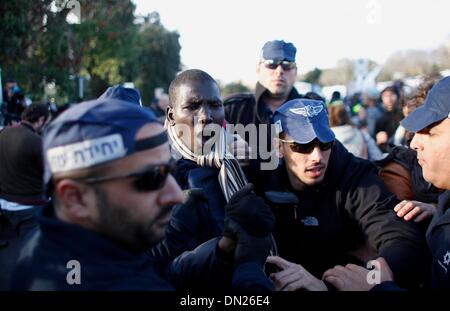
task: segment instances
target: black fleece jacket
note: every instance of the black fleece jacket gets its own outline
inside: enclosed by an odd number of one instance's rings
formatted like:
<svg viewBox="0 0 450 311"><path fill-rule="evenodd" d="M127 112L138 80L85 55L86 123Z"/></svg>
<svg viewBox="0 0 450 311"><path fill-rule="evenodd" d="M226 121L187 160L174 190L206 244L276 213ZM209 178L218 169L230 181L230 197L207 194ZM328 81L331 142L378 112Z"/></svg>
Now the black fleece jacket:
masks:
<svg viewBox="0 0 450 311"><path fill-rule="evenodd" d="M301 191L295 191L290 185L285 166L281 165L278 170L272 173L272 177L259 192L266 197L267 202L272 206L276 219L275 237L282 257L303 265L320 279L323 272L337 264L345 264L352 261L349 252L361 246L365 240L377 251L377 255L385 258L394 273L396 282L407 287L412 287L423 281L423 275L428 265L428 255L425 238L417 224L405 221L397 217L393 210L398 201L386 188L378 176L375 166L368 161L356 157L349 153L341 143L337 142L332 149L326 174L323 183L314 187L307 187ZM291 199L286 199L291 193Z"/></svg>

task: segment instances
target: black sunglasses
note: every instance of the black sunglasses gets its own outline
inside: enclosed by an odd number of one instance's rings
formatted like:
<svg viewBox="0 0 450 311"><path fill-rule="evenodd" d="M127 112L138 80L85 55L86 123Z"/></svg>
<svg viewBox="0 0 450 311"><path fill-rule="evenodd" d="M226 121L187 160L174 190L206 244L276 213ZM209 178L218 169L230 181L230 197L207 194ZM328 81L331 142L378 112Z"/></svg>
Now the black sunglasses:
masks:
<svg viewBox="0 0 450 311"><path fill-rule="evenodd" d="M287 61L285 60L281 61L267 60L262 61L266 68L274 70L280 65L282 66L283 70L288 71L293 69L296 67L296 63L294 62Z"/></svg>
<svg viewBox="0 0 450 311"><path fill-rule="evenodd" d="M313 151L316 146L318 146L321 151L326 151L332 148L335 142L334 140L330 142L324 143L319 140L316 137L315 139L308 143L304 144L300 144L292 141L288 141L281 139L279 140L281 141L288 144L293 152L305 154L309 154Z"/></svg>
<svg viewBox="0 0 450 311"><path fill-rule="evenodd" d="M171 159L168 163L153 165L147 167L143 170L124 175L116 176L94 177L93 178L77 179L79 181L85 183L97 183L120 179L130 178L134 178L133 185L136 191L141 192L146 192L161 189L164 185L167 179L168 175L174 173L176 166L176 160Z"/></svg>

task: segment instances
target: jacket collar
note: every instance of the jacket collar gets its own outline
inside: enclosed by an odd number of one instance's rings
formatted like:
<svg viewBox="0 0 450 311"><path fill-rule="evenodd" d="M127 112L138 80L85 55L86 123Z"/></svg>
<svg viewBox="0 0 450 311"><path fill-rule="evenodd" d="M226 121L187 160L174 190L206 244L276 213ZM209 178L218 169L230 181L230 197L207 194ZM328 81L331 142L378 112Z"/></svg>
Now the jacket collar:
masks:
<svg viewBox="0 0 450 311"><path fill-rule="evenodd" d="M438 228L444 225L450 224L450 190L447 190L440 195L436 212L428 228L427 233L427 239L430 245L431 241L433 232Z"/></svg>
<svg viewBox="0 0 450 311"><path fill-rule="evenodd" d="M37 212L37 218L40 224L42 236L51 241L59 245L64 245L74 253L82 257L86 256L89 251L94 259L99 260L105 260L105 262L117 261L122 262L122 261L129 262L133 261L134 263L139 262L143 263L148 260L148 256L143 252L136 252L129 250L98 233L84 228L78 225L67 223L62 221L55 216L53 204L49 203L46 207Z"/></svg>
<svg viewBox="0 0 450 311"><path fill-rule="evenodd" d="M268 92L268 90L262 85L258 82L256 83L255 92L255 98L256 102L255 109L255 113L257 118L260 123L268 123L269 121L267 117L267 110L268 108L262 99L262 95L266 92ZM286 102L292 99L298 98L302 97L298 92L295 87L292 87L287 99Z"/></svg>
<svg viewBox="0 0 450 311"><path fill-rule="evenodd" d="M21 121L21 126L23 126L23 127L28 129L35 133L37 133L36 131L30 123L26 121Z"/></svg>

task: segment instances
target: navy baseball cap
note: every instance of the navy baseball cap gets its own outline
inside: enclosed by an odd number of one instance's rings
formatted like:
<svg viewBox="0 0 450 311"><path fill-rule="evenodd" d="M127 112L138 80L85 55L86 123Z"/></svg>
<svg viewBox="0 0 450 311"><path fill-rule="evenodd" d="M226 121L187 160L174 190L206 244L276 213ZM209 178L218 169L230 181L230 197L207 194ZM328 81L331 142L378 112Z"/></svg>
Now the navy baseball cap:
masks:
<svg viewBox="0 0 450 311"><path fill-rule="evenodd" d="M425 100L424 105L415 110L404 119L401 121L401 125L407 130L411 132L417 132L429 126L434 123L450 117L450 76L442 79L432 87Z"/></svg>
<svg viewBox="0 0 450 311"><path fill-rule="evenodd" d="M121 85L115 85L113 86L108 88L99 98L112 98L121 100L136 104L142 107L142 103L140 93L137 89L130 88L126 88Z"/></svg>
<svg viewBox="0 0 450 311"><path fill-rule="evenodd" d="M149 138L136 141L136 134L140 128L149 123L158 123L157 119L151 111L132 103L115 99L101 98L96 100L84 102L71 107L50 123L43 134L43 144L45 164L45 183L48 183L54 174L61 174L102 164L122 158L138 151L154 147L168 141L166 132L154 136Z"/></svg>
<svg viewBox="0 0 450 311"><path fill-rule="evenodd" d="M296 143L305 144L310 142L317 137L323 144L334 140L335 136L329 125L329 121L327 109L323 101L307 99L295 99L287 102L277 109L274 115L274 123L277 128L277 133L286 132Z"/></svg>
<svg viewBox="0 0 450 311"><path fill-rule="evenodd" d="M270 60L281 61L286 60L291 62L295 62L296 52L297 51L295 47L292 43L287 43L282 40L276 40L272 41L269 41L265 43L262 49L261 54L261 58L266 60Z"/></svg>

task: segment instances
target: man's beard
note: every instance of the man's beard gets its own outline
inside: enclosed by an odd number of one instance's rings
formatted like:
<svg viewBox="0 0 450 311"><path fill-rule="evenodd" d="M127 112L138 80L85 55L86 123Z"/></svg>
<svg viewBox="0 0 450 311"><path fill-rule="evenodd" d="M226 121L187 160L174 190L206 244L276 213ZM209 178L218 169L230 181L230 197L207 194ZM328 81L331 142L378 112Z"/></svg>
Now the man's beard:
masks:
<svg viewBox="0 0 450 311"><path fill-rule="evenodd" d="M147 221L142 221L142 218L137 217L133 217L129 210L133 208L132 206L128 207L122 207L109 201L105 192L95 186L97 203L97 207L99 215L96 226L96 230L100 233L114 241L133 251L144 251L148 250L162 239L162 236L158 236L154 230L155 223L166 216L171 210L173 206L166 206L162 207L154 218Z"/></svg>

